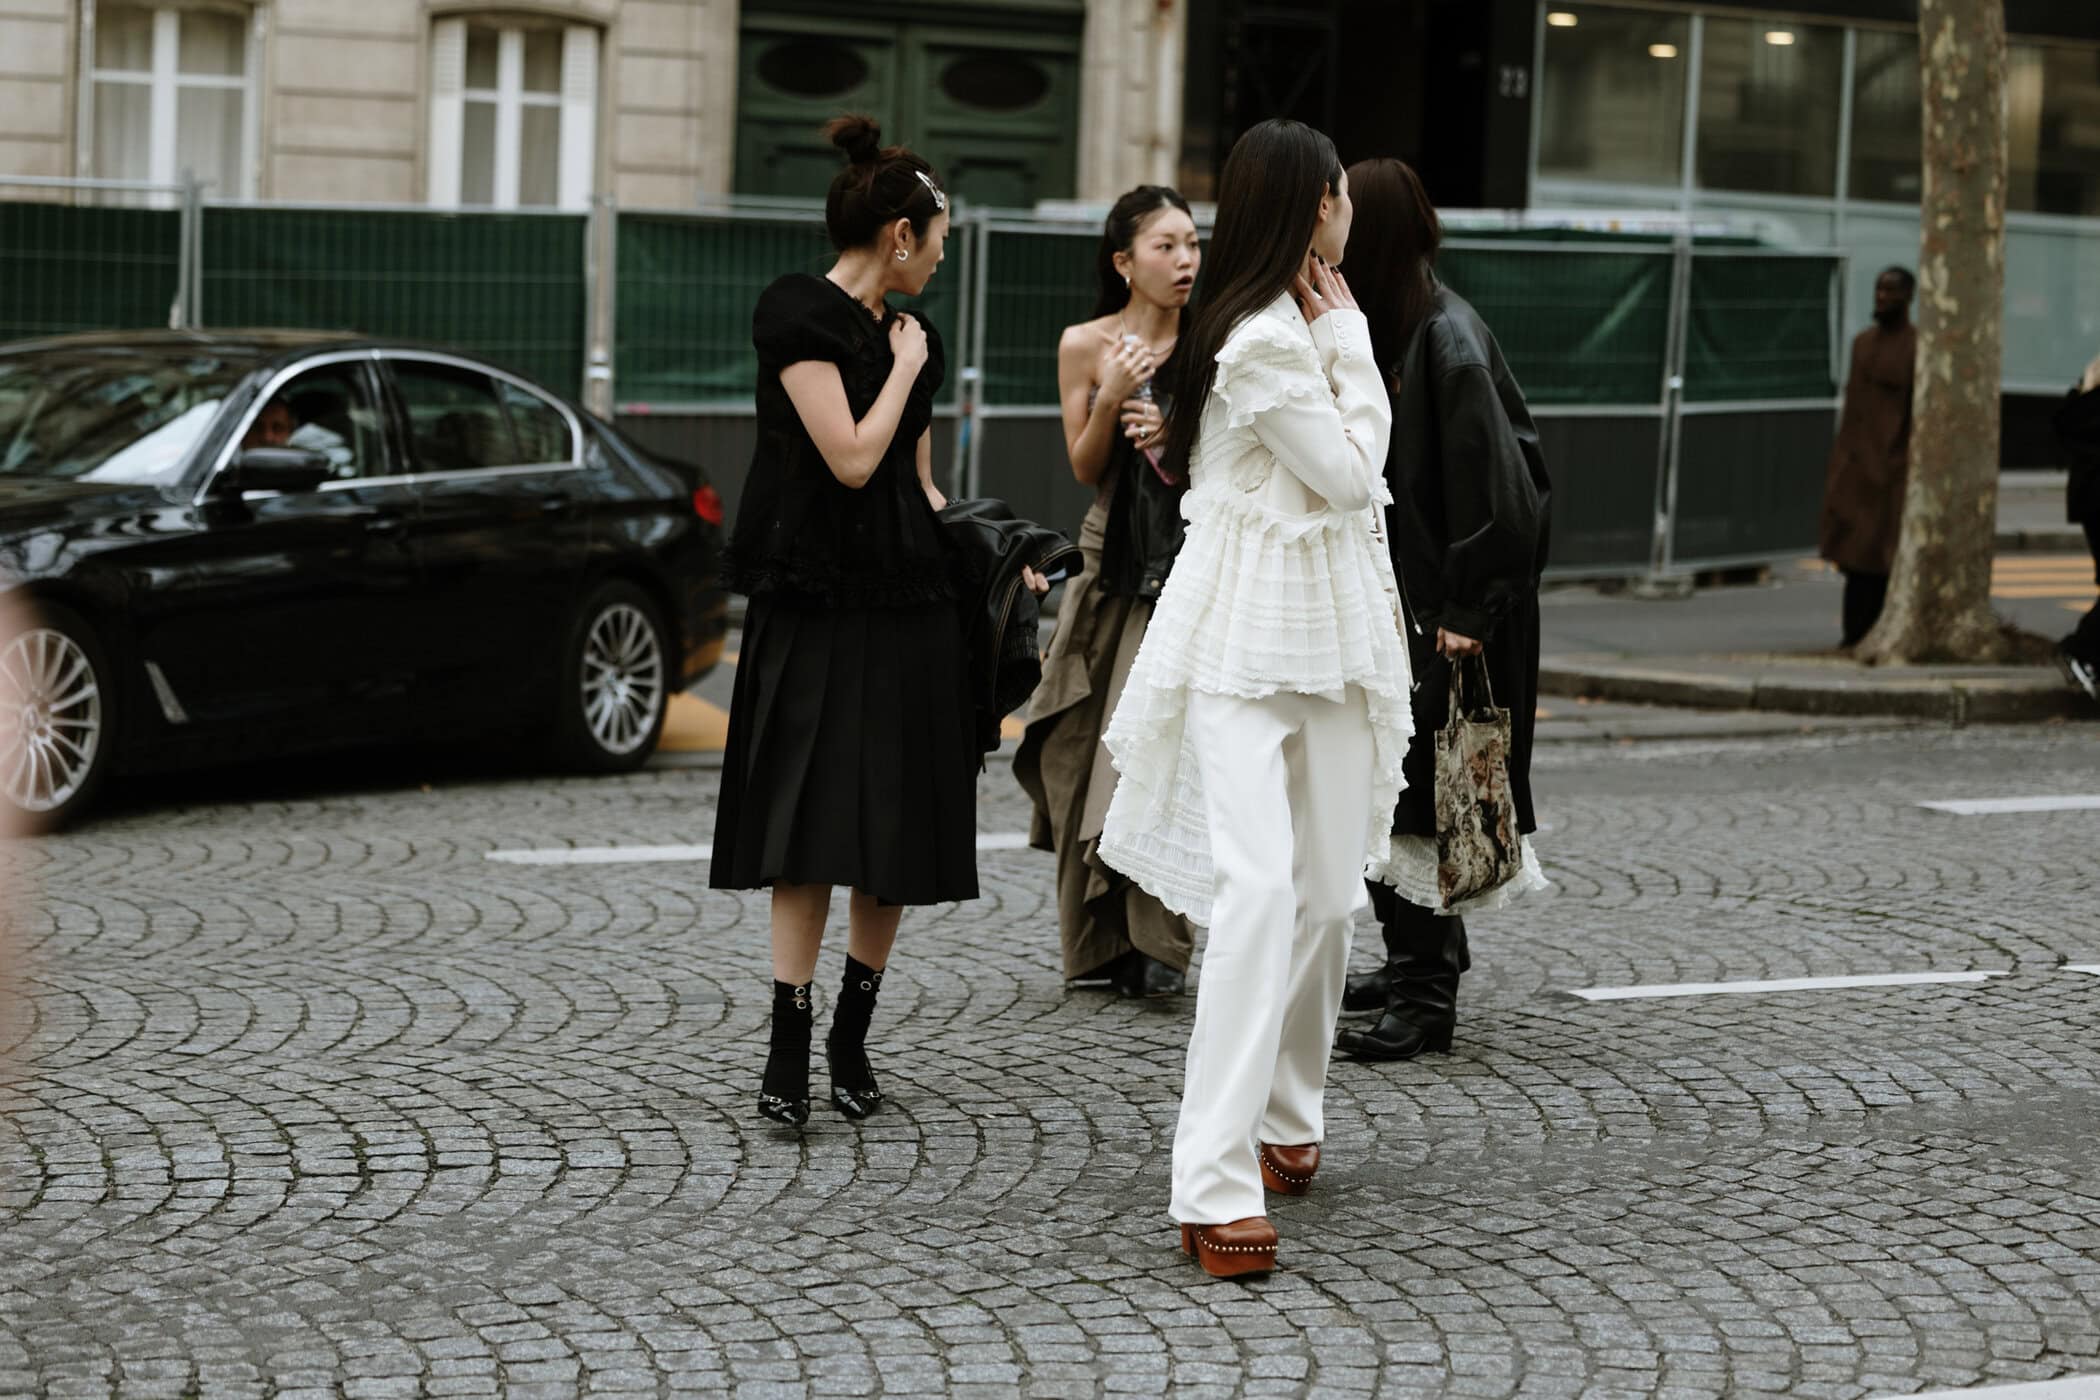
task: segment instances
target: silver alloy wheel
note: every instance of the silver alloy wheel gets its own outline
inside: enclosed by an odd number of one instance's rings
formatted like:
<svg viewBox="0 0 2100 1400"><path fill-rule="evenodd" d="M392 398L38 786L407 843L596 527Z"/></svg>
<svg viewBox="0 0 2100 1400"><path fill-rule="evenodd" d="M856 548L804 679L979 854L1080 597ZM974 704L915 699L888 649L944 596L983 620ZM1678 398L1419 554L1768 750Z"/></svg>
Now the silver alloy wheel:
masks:
<svg viewBox="0 0 2100 1400"><path fill-rule="evenodd" d="M664 660L657 634L642 611L632 603L618 602L602 610L591 623L584 646L580 681L586 726L596 744L607 753L618 756L631 754L651 737L664 696Z"/></svg>
<svg viewBox="0 0 2100 1400"><path fill-rule="evenodd" d="M52 812L73 798L93 770L103 736L102 704L92 664L85 650L67 634L50 628L34 628L14 636L0 652L0 768L7 798L20 810L38 813Z"/></svg>

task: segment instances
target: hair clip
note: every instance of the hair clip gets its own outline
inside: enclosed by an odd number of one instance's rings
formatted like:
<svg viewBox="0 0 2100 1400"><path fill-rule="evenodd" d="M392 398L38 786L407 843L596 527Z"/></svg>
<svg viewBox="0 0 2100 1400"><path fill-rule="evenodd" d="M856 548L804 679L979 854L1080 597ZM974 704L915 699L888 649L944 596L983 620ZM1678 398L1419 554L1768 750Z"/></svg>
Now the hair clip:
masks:
<svg viewBox="0 0 2100 1400"><path fill-rule="evenodd" d="M947 201L944 193L925 171L914 170L914 174L933 196L936 207L936 212L945 212L947 207Z"/></svg>

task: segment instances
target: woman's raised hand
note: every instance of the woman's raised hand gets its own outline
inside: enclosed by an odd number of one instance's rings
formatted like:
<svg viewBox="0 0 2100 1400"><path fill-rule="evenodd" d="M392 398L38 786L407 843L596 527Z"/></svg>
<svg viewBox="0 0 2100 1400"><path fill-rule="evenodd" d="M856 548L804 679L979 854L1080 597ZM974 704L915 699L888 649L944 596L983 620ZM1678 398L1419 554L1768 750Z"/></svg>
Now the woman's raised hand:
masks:
<svg viewBox="0 0 2100 1400"><path fill-rule="evenodd" d="M1104 354L1100 377L1100 398L1106 402L1120 404L1133 397L1141 386L1150 380L1157 366L1150 348L1137 340L1125 340L1114 345Z"/></svg>
<svg viewBox="0 0 2100 1400"><path fill-rule="evenodd" d="M930 352L926 330L915 315L899 314L892 320L889 330L889 342L896 363L915 375L926 364Z"/></svg>
<svg viewBox="0 0 2100 1400"><path fill-rule="evenodd" d="M1132 398L1122 402L1120 418L1125 437L1145 448L1156 447L1164 428L1164 419L1159 405L1155 400Z"/></svg>
<svg viewBox="0 0 2100 1400"><path fill-rule="evenodd" d="M1295 275L1292 286L1292 294L1308 325L1333 308L1358 309L1352 293L1339 271L1316 256L1309 258L1308 268Z"/></svg>

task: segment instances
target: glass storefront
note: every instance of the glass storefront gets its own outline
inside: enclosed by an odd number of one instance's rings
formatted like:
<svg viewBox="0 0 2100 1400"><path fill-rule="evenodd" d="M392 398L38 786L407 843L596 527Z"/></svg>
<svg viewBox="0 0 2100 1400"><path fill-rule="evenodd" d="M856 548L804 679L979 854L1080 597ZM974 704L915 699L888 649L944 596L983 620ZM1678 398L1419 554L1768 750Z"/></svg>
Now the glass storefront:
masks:
<svg viewBox="0 0 2100 1400"><path fill-rule="evenodd" d="M2008 72L2010 131L2010 170L2008 204L2010 210L2085 216L2100 216L2100 48L2066 45L2035 46L2013 45Z"/></svg>
<svg viewBox="0 0 2100 1400"><path fill-rule="evenodd" d="M1762 193L1825 196L1835 195L1844 39L1839 28L1759 20L1709 17L1704 24L1696 141L1696 183L1705 188Z"/></svg>
<svg viewBox="0 0 2100 1400"><path fill-rule="evenodd" d="M1538 160L1540 173L1575 178L1660 185L1675 184L1681 176L1690 21L1685 16L1585 6L1553 9L1547 21L1544 65L1551 80L1543 86Z"/></svg>
<svg viewBox="0 0 2100 1400"><path fill-rule="evenodd" d="M1863 325L1870 311L1872 277L1883 265L1916 263L1922 187L1920 45L1915 31L1701 7L1542 2L1532 206L1669 210L1733 222L1780 243L1839 248L1851 255L1847 321ZM2005 382L2009 392L2057 392L2100 345L2100 77L2100 45L2013 38L2008 55L2009 154Z"/></svg>

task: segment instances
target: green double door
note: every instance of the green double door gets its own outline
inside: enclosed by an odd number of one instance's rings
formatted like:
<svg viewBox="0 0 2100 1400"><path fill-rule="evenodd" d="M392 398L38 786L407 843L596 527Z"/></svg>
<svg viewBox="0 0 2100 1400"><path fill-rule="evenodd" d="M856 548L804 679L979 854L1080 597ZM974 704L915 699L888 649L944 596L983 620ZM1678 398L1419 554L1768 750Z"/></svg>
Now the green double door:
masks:
<svg viewBox="0 0 2100 1400"><path fill-rule="evenodd" d="M1063 0L1013 7L858 3L843 11L824 4L746 2L741 30L736 191L753 195L821 198L839 167L839 156L818 134L823 122L843 112L865 112L881 122L885 141L908 144L932 161L949 189L975 205L1026 209L1042 199L1070 198L1075 191L1082 6ZM988 13L1002 23L970 22Z"/></svg>

